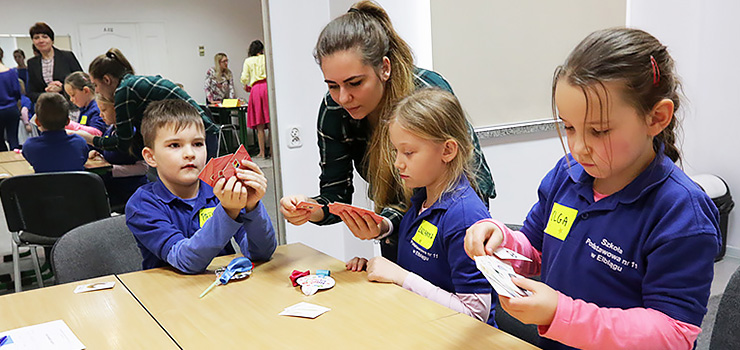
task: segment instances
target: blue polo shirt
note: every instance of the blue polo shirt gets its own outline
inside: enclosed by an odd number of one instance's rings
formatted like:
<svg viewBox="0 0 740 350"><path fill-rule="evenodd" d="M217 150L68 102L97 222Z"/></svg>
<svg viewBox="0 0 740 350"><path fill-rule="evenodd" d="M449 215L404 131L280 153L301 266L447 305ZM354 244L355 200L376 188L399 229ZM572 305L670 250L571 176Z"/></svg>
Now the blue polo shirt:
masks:
<svg viewBox="0 0 740 350"><path fill-rule="evenodd" d="M80 108L80 113L79 124L96 128L102 132L105 132L108 126L102 119L100 115L100 111L96 101L92 99L89 104L85 106Z"/></svg>
<svg viewBox="0 0 740 350"><path fill-rule="evenodd" d="M450 293L481 294L492 294L492 288L480 271L476 267L475 262L467 256L464 250L464 239L467 228L479 220L490 217L488 210L467 179L463 175L453 189L445 193L429 208L419 215L419 211L426 198L426 189L422 188L418 189L411 199L411 206L401 220L399 229L398 264L402 267ZM492 307L496 302L494 294L492 300Z"/></svg>
<svg viewBox="0 0 740 350"><path fill-rule="evenodd" d="M648 167L624 189L594 203L593 178L569 155L561 159L542 181L538 191L539 200L530 211L521 230L536 249L542 252L542 281L568 296L590 302L602 307L627 309L637 307L655 309L676 320L700 326L705 313L713 274L713 261L720 245L717 209L708 196L661 151ZM540 345L544 348L569 348L556 342L542 338Z"/></svg>
<svg viewBox="0 0 740 350"><path fill-rule="evenodd" d="M128 201L126 208L127 223L137 241L143 257L143 269L147 269L171 265L185 273L198 273L204 270L215 256L235 253L228 241L234 236L244 256L254 260L269 260L277 245L274 229L262 201L250 213L242 209L236 221L230 218L220 204L211 187L201 181L196 198L184 200L171 193L159 179L158 181L141 186Z"/></svg>
<svg viewBox="0 0 740 350"><path fill-rule="evenodd" d="M79 171L84 170L84 165L88 157L88 146L83 138L74 134L68 135L64 130L43 131L39 136L31 138L25 141L22 150L23 155L26 159L33 167L36 173L49 172L74 171Z"/></svg>

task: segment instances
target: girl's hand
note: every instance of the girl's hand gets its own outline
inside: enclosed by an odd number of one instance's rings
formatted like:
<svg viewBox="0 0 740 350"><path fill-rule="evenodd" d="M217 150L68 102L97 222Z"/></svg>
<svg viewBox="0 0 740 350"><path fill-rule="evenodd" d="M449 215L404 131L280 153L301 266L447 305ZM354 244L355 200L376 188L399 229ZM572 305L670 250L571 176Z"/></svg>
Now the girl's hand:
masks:
<svg viewBox="0 0 740 350"><path fill-rule="evenodd" d="M558 292L544 283L525 278L514 278L513 283L524 289L531 291L533 295L519 298L515 298L499 297L501 305L509 314L524 323L547 326L551 324L557 308L558 302Z"/></svg>
<svg viewBox="0 0 740 350"><path fill-rule="evenodd" d="M386 220L382 220L380 224L376 224L374 220L368 215L361 216L355 212L344 211L339 215L342 220L356 237L363 240L373 239L379 236L380 234L388 231L389 227Z"/></svg>
<svg viewBox="0 0 740 350"><path fill-rule="evenodd" d="M31 127L30 123L28 123L24 125L25 129L27 133L31 133L32 131L32 125Z"/></svg>
<svg viewBox="0 0 740 350"><path fill-rule="evenodd" d="M222 206L228 215L235 220L242 208L246 207L248 196L248 192L246 187L238 180L236 176L233 176L228 179L222 178L217 181L213 188L214 193L221 203Z"/></svg>
<svg viewBox="0 0 740 350"><path fill-rule="evenodd" d="M294 195L281 198L280 203L280 211L288 222L297 226L304 224L310 220L316 222L323 220L324 218L323 210L317 210L312 213L309 210L296 208L296 205L302 201L318 204L318 202L304 195Z"/></svg>
<svg viewBox="0 0 740 350"><path fill-rule="evenodd" d="M466 252L471 259L476 256L493 255L493 252L500 246L503 241L503 234L499 228L494 224L488 221L477 223L467 229L464 241L464 248Z"/></svg>
<svg viewBox="0 0 740 350"><path fill-rule="evenodd" d="M100 153L98 151L94 150L90 150L88 155L88 159L93 160L102 157Z"/></svg>
<svg viewBox="0 0 740 350"><path fill-rule="evenodd" d="M367 264L368 260L364 258L359 257L355 257L346 263L346 270L358 272L359 271L363 271L367 268Z"/></svg>
<svg viewBox="0 0 740 350"><path fill-rule="evenodd" d="M267 180L262 171L256 163L244 159L241 163L246 169L241 167L237 169L235 178L241 181L246 188L248 195L246 204L242 206L248 212L253 210L264 196L266 192Z"/></svg>
<svg viewBox="0 0 740 350"><path fill-rule="evenodd" d="M375 257L369 260L367 264L368 279L372 281L388 283L394 283L397 285L402 286L404 281L408 275L409 272L387 259L381 256Z"/></svg>

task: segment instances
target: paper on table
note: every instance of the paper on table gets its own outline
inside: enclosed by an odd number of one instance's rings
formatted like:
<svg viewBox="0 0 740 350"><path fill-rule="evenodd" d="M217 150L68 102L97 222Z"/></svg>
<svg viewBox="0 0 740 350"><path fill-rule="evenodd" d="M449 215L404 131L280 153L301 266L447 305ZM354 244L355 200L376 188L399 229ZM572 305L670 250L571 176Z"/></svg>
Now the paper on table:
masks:
<svg viewBox="0 0 740 350"><path fill-rule="evenodd" d="M80 285L75 288L74 293L81 293L99 290L106 289L110 289L114 287L115 283L115 281L111 281L107 282L99 282Z"/></svg>
<svg viewBox="0 0 740 350"><path fill-rule="evenodd" d="M10 339L2 346L2 350L18 350L25 349L42 350L46 349L61 350L80 350L85 349L85 347L66 324L63 320L58 320L49 322L20 328L0 333L0 337L9 335Z"/></svg>
<svg viewBox="0 0 740 350"><path fill-rule="evenodd" d="M322 306L317 305L304 302L301 302L294 305L287 307L278 315L291 316L310 318L315 318L324 313L331 310L330 309Z"/></svg>

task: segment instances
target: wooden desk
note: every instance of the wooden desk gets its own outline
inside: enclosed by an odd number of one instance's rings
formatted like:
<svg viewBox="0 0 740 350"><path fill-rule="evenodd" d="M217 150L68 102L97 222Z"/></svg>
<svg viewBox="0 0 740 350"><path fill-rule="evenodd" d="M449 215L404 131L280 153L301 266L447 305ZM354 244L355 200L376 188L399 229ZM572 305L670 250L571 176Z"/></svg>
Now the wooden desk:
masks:
<svg viewBox="0 0 740 350"><path fill-rule="evenodd" d="M457 318L439 321L460 314L394 285L368 282L365 272L350 272L345 270L344 263L299 243L278 247L271 261L255 267L254 272L249 278L216 287L201 300L198 295L216 279L213 273L187 276L166 268L143 271L120 275L119 278L142 304L182 348L192 349L216 345L223 348L299 348L303 347L327 349L357 347L405 347L422 342L429 348L467 348L468 339L453 333L460 331L473 332L493 349L529 349L528 344L468 317L461 322L450 330L445 322L456 323ZM292 287L288 276L294 270L329 269L337 284L331 289L319 292L312 296L304 296L298 287ZM277 315L285 308L303 300L332 309L314 320ZM234 256L216 258L208 270L226 265ZM508 339L500 344L487 342L495 338ZM460 340L458 345L444 339ZM423 335L415 334L418 329L424 329Z"/></svg>
<svg viewBox="0 0 740 350"><path fill-rule="evenodd" d="M25 160L0 163L0 174L3 173L13 176L32 174L34 173L33 167ZM8 177L7 175L3 177Z"/></svg>
<svg viewBox="0 0 740 350"><path fill-rule="evenodd" d="M208 108L211 112L214 118L214 122L218 124L231 124L230 116L232 111L236 111L238 116L239 136L241 143L247 146L249 145L248 140L248 129L246 116L247 112L247 104L235 107L224 107L213 105L201 105L202 108Z"/></svg>
<svg viewBox="0 0 740 350"><path fill-rule="evenodd" d="M0 309L2 313L0 320L0 332L61 319L66 323L81 342L89 349L177 349L176 345L118 280L113 275L89 280L55 286L18 293L0 296ZM117 281L114 289L77 294L72 293L76 286L81 284L107 281Z"/></svg>
<svg viewBox="0 0 740 350"><path fill-rule="evenodd" d="M2 151L4 152L0 152L0 163L12 162L17 161L25 161L25 159L21 154L17 153L14 151Z"/></svg>

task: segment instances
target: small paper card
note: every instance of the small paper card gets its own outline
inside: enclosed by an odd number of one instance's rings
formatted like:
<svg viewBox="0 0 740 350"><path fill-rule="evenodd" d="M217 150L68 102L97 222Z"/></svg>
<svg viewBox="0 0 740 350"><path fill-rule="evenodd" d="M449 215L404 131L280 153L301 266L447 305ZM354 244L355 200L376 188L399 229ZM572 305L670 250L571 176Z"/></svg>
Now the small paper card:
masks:
<svg viewBox="0 0 740 350"><path fill-rule="evenodd" d="M228 108L233 107L237 107L238 105L238 99L223 99L222 102L221 106L224 107Z"/></svg>
<svg viewBox="0 0 740 350"><path fill-rule="evenodd" d="M370 216L376 224L380 224L383 219L380 215L370 210L347 204L343 203L335 202L328 205L330 213L337 215L347 211L356 213L362 217L366 215Z"/></svg>
<svg viewBox="0 0 740 350"><path fill-rule="evenodd" d="M483 274L498 294L505 297L514 298L522 297L531 295L531 292L523 289L515 285L511 278L514 277L523 277L515 273L510 265L492 256L476 256L475 258L476 266Z"/></svg>
<svg viewBox="0 0 740 350"><path fill-rule="evenodd" d="M302 209L307 210L312 213L316 211L321 209L322 205L305 201L300 201L296 206L297 209Z"/></svg>
<svg viewBox="0 0 740 350"><path fill-rule="evenodd" d="M77 286L74 291L75 294L93 291L113 288L115 284L115 281L110 281L108 282L99 282L80 285Z"/></svg>
<svg viewBox="0 0 740 350"><path fill-rule="evenodd" d="M291 306L284 309L279 315L288 316L302 317L309 318L315 318L324 313L331 310L331 309L321 306L304 302L299 303Z"/></svg>
<svg viewBox="0 0 740 350"><path fill-rule="evenodd" d="M236 174L236 169L240 167L243 160L252 160L244 146L241 144L237 151L233 154L211 159L206 165L199 175L199 178L212 187L213 187L218 180L225 177L227 179Z"/></svg>
<svg viewBox="0 0 740 350"><path fill-rule="evenodd" d="M514 251L504 247L500 247L494 251L494 255L500 259L505 260L520 260L525 261L532 262L532 260Z"/></svg>
<svg viewBox="0 0 740 350"><path fill-rule="evenodd" d="M75 335L66 323L62 319L53 321L10 330L4 332L0 332L0 339L7 336L3 346L0 349L16 349L55 350L61 349L68 350L81 350L86 348Z"/></svg>

